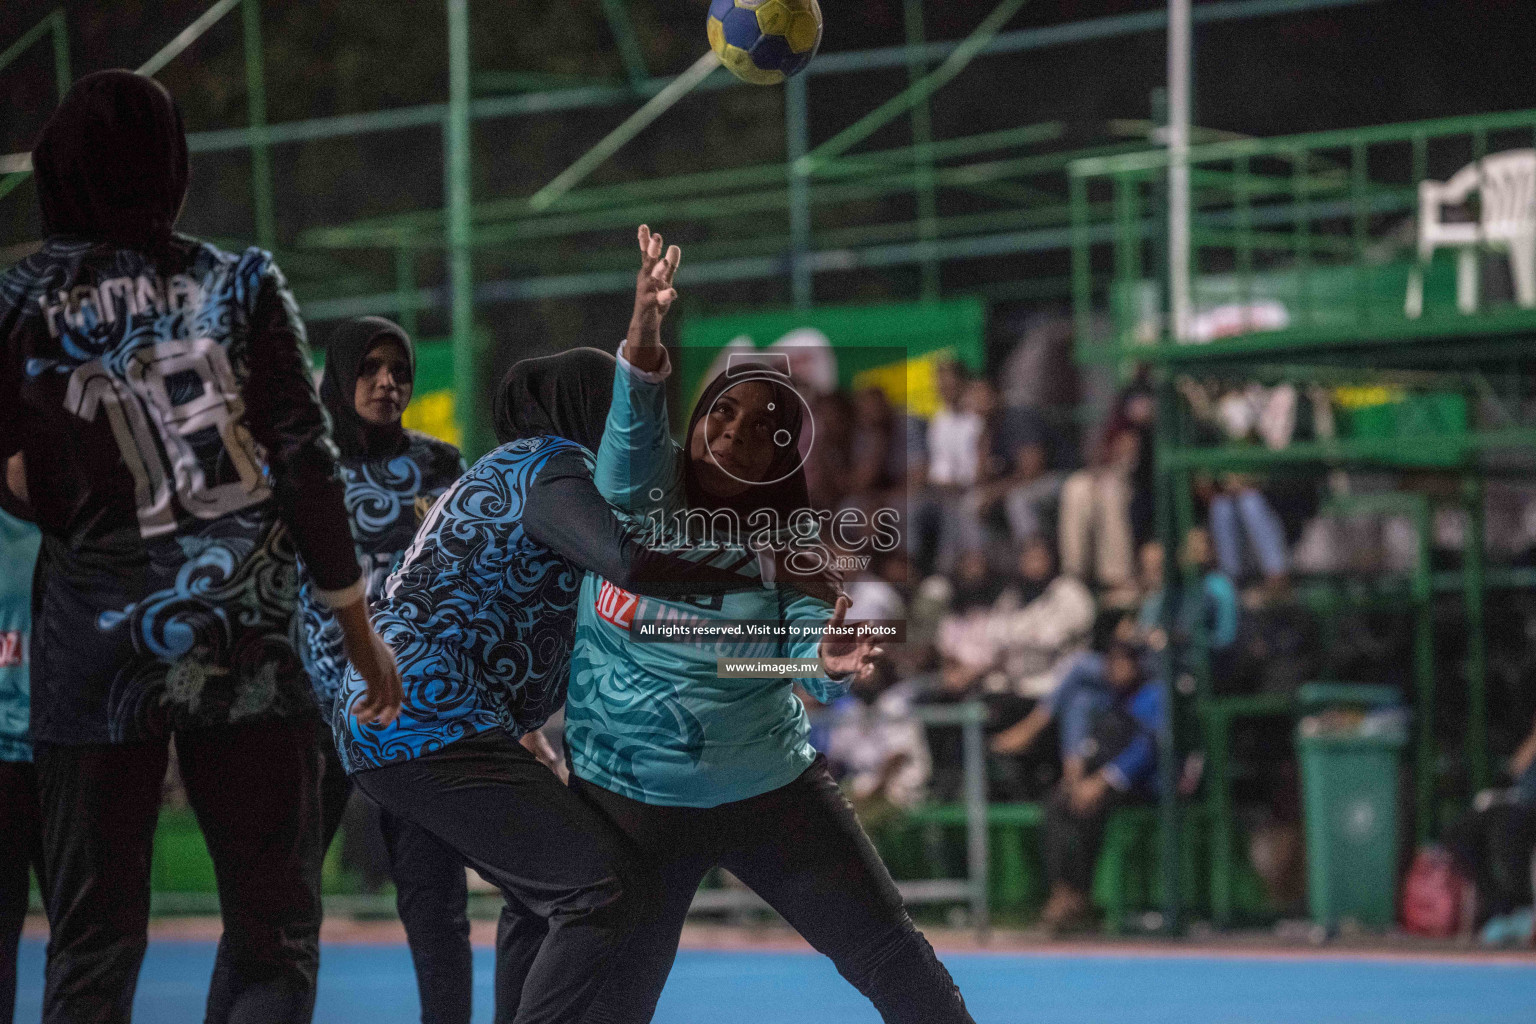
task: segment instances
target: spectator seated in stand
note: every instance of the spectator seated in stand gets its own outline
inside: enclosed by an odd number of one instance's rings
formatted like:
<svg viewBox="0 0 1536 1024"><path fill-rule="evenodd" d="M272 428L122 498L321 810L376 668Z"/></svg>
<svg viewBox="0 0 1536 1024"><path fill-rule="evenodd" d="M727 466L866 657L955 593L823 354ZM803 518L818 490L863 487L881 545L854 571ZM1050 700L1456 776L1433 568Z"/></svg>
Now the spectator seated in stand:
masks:
<svg viewBox="0 0 1536 1024"><path fill-rule="evenodd" d="M1498 944L1510 939L1532 942L1533 875L1536 871L1536 722L1507 765L1513 783L1507 789L1486 791L1477 795L1473 809L1456 822L1446 834L1446 843L1461 874L1474 885L1477 899L1476 924L1482 926L1485 941Z"/></svg>
<svg viewBox="0 0 1536 1024"><path fill-rule="evenodd" d="M979 395L985 409L979 454L980 480L971 493L969 513L984 524L1000 514L1015 545L1046 534L1055 521L1063 475L1050 471L1050 432L1037 412L1022 407L998 408L994 391L988 404L988 394Z"/></svg>
<svg viewBox="0 0 1536 1024"><path fill-rule="evenodd" d="M854 432L852 404L847 395L840 391L814 397L810 405L811 418L815 425L816 441L805 455L804 465L808 495L813 508L831 510L839 509L854 494L850 455L853 446Z"/></svg>
<svg viewBox="0 0 1536 1024"><path fill-rule="evenodd" d="M1063 660L1083 649L1093 623L1095 611L1092 595L1078 579L1055 574L1054 555L1048 542L1038 536L1024 545L1019 560L1019 578L996 598L984 614L973 614L962 629L959 623L941 643L952 655L942 683L946 690L957 695L984 694L1010 694L1019 698L1038 699L1054 688Z"/></svg>
<svg viewBox="0 0 1536 1024"><path fill-rule="evenodd" d="M876 386L861 388L853 397L852 439L849 454L851 477L850 488L852 493L876 502L882 501L905 486L907 471L907 424L893 408L885 392Z"/></svg>
<svg viewBox="0 0 1536 1024"><path fill-rule="evenodd" d="M826 717L825 756L866 825L874 825L894 812L913 808L925 798L932 771L931 757L922 724L911 712L918 689L914 680L899 681L887 660L867 682L857 682L851 693L830 705Z"/></svg>
<svg viewBox="0 0 1536 1024"><path fill-rule="evenodd" d="M1099 586L1104 592L1104 603L1118 608L1134 604L1134 532L1131 513L1136 493L1135 484L1143 457L1141 435L1128 425L1110 430L1099 445L1091 467L1072 473L1062 485L1058 526L1062 572Z"/></svg>
<svg viewBox="0 0 1536 1024"><path fill-rule="evenodd" d="M1050 890L1041 921L1051 929L1065 929L1088 924L1092 921L1089 893L1107 819L1113 808L1152 795L1156 775L1157 737L1166 719L1162 687L1147 680L1142 647L1116 640L1104 655L1081 654L1057 691L1054 703L1059 718L1063 753L1063 778L1048 804L1044 834L1044 859Z"/></svg>
<svg viewBox="0 0 1536 1024"><path fill-rule="evenodd" d="M1288 585L1289 559L1282 525L1270 502L1252 478L1233 474L1222 478L1220 491L1212 498L1209 513L1211 534L1214 538L1215 560L1227 577L1235 583L1240 583L1250 578L1249 566L1255 567L1265 586L1271 592L1284 592Z"/></svg>
<svg viewBox="0 0 1536 1024"><path fill-rule="evenodd" d="M997 665L998 653L991 633L991 621L995 605L1007 584L993 569L987 551L977 546L960 552L947 587L948 595L947 608L939 622L936 641L940 662L940 688L955 700L967 696L978 681Z"/></svg>
<svg viewBox="0 0 1536 1024"><path fill-rule="evenodd" d="M1232 673L1238 635L1240 609L1234 582L1215 564L1209 532L1197 527L1190 530L1186 536L1181 559L1189 578L1196 579L1196 584L1185 588L1174 617L1175 639L1185 652L1185 663L1180 666L1182 672L1198 667L1192 660L1196 639L1203 639L1213 681L1225 680ZM1164 555L1161 544L1149 541L1140 552L1142 580L1146 595L1135 621L1132 639L1160 652L1169 642L1164 623L1165 582Z"/></svg>
<svg viewBox="0 0 1536 1024"><path fill-rule="evenodd" d="M922 477L918 477L913 464L912 560L920 575L927 576L937 569L944 571L951 569L959 552L980 544L972 517L960 515L967 490L978 481L979 455L983 423L975 409L978 404L985 406L985 387L976 390L959 363L945 360L935 370L937 390L942 404L927 423Z"/></svg>

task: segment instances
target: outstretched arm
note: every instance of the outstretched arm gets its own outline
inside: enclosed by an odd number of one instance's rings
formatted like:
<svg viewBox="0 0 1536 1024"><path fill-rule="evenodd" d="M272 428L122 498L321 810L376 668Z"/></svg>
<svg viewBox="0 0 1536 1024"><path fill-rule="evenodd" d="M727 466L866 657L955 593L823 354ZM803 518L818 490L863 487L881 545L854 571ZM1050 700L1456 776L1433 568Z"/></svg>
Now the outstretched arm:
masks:
<svg viewBox="0 0 1536 1024"><path fill-rule="evenodd" d="M624 520L596 489L586 457L575 448L552 455L529 488L521 522L529 536L586 571L590 571L633 593L666 598L685 595L750 590L762 585L755 554L740 547L691 547L692 558L649 546L641 532Z"/></svg>
<svg viewBox="0 0 1536 1024"><path fill-rule="evenodd" d="M660 324L677 296L671 282L681 255L676 245L662 255L662 238L640 227L641 268L637 277L635 305L626 339L620 348L612 401L593 476L600 494L623 510L650 512L669 509L677 481L677 451L670 438L665 382L671 368L660 339Z"/></svg>

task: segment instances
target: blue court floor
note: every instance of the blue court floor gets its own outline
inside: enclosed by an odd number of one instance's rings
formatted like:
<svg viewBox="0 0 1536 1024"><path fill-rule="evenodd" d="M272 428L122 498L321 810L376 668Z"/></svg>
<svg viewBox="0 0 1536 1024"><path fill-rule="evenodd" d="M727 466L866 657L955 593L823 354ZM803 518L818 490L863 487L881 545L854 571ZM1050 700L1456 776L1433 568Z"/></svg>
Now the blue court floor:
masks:
<svg viewBox="0 0 1536 1024"><path fill-rule="evenodd" d="M1187 956L969 953L945 957L979 1024L1456 1024L1532 1024L1536 1019L1536 962L1388 961L1322 957L1298 959ZM654 1020L660 1024L876 1024L879 1018L824 959L803 952L682 952ZM325 945L316 1022L325 1024L415 1024L420 1016L408 954L402 945ZM152 942L138 988L135 1019L140 1024L199 1022L214 950L211 942ZM28 938L21 952L17 1024L35 1024L39 1016L43 943ZM476 949L476 1022L490 1022L491 951Z"/></svg>

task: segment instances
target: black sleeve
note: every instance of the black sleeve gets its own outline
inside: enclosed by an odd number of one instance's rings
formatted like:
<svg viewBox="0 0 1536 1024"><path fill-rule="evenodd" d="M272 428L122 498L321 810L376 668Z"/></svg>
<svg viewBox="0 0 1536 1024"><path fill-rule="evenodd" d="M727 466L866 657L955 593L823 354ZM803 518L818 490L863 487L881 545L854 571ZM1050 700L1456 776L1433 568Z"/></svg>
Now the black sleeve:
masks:
<svg viewBox="0 0 1536 1024"><path fill-rule="evenodd" d="M0 470L7 458L22 448L20 424L21 390L21 361L16 352L14 334L18 311L14 303L0 289Z"/></svg>
<svg viewBox="0 0 1536 1024"><path fill-rule="evenodd" d="M322 591L342 591L360 581L359 562L344 501L344 487L336 468L337 453L329 434L329 426L312 381L303 325L282 276L275 266L269 266L256 296L250 327L248 374L242 392L248 428L265 451L279 516L288 528L315 586Z"/></svg>
<svg viewBox="0 0 1536 1024"><path fill-rule="evenodd" d="M528 535L584 570L593 572L632 593L663 598L756 589L762 585L760 578L648 547L641 533L626 523L596 489L588 462L574 449L554 454L539 471L526 496L521 523ZM755 562L755 557L738 550L735 564L742 569ZM716 561L728 549L716 548Z"/></svg>

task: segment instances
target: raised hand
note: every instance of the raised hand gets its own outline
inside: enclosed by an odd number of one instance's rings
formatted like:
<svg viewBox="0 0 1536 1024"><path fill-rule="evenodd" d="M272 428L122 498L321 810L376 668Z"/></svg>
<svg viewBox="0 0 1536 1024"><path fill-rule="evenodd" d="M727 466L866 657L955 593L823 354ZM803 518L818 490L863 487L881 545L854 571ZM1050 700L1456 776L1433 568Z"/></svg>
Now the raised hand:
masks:
<svg viewBox="0 0 1536 1024"><path fill-rule="evenodd" d="M872 636L866 630L867 624L858 623L859 629L853 637L831 635L836 628L844 626L846 614L851 602L845 595L838 598L833 615L828 624L828 633L822 637L819 649L820 657L828 676L836 678L850 677L850 683L864 682L873 676L878 659L883 655L883 648L876 645Z"/></svg>
<svg viewBox="0 0 1536 1024"><path fill-rule="evenodd" d="M638 241L641 253L641 267L637 275L635 304L624 347L624 357L641 370L657 370L663 365L664 357L660 336L660 325L678 294L672 282L682 255L678 246L665 247L661 233L653 234L645 224L638 228Z"/></svg>

